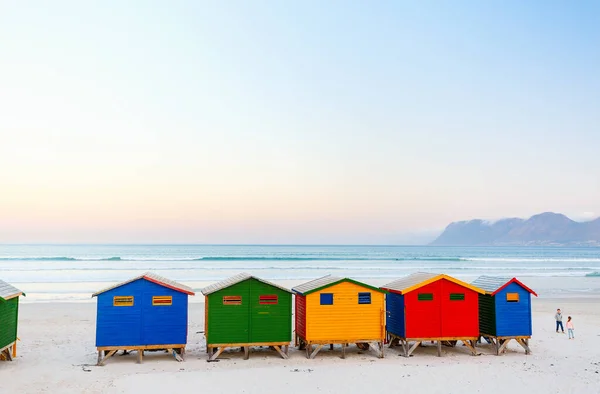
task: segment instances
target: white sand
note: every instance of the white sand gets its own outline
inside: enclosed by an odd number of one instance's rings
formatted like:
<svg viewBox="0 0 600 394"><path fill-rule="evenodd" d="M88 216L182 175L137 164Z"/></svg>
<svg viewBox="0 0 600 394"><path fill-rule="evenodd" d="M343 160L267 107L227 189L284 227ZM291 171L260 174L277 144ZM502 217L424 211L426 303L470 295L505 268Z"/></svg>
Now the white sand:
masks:
<svg viewBox="0 0 600 394"><path fill-rule="evenodd" d="M12 362L0 362L0 393L163 393L167 392L254 393L286 393L333 392L362 393L385 389L413 393L600 393L600 298L570 299L561 300L534 299L534 334L531 344L533 354L527 357L519 346L512 343L507 354L499 357L491 354L491 349L479 348L482 354L476 357L470 356L464 347L443 348L443 357L438 358L434 347L418 348L412 358L401 357L396 349L386 349L386 359L378 359L370 351L363 354L352 346L345 360L341 360L339 349L332 352L325 348L314 360L307 360L304 353L290 348L290 360L283 360L267 349L252 350L249 361L244 361L240 352L225 353L221 361L207 364L203 333L203 303L195 303L190 305L190 328L186 362L179 363L165 353L148 353L141 365L135 363L135 354L112 357L103 368L94 366L97 355L94 347L95 325L95 303L30 303L21 305L18 357ZM554 333L553 313L557 305L574 317L577 339L569 341L565 335Z"/></svg>

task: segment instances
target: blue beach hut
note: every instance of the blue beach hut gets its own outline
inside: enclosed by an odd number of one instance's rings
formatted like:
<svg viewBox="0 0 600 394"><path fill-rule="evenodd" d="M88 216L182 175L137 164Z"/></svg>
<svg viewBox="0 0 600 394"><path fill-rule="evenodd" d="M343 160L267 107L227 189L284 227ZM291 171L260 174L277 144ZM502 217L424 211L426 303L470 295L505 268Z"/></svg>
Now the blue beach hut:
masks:
<svg viewBox="0 0 600 394"><path fill-rule="evenodd" d="M118 351L137 350L138 362L142 362L144 350L152 350L163 349L171 353L178 361L182 361L187 341L188 311L188 295L195 295L191 288L158 275L149 272L142 275L102 290L91 295L97 299L96 345L98 352L98 365L101 365Z"/></svg>
<svg viewBox="0 0 600 394"><path fill-rule="evenodd" d="M513 339L525 349L526 354L530 353L528 343L532 333L531 295L538 296L535 292L515 278L505 277L481 276L471 284L484 290L485 294L479 294L479 327L480 335L495 346L497 355L503 353L509 341Z"/></svg>

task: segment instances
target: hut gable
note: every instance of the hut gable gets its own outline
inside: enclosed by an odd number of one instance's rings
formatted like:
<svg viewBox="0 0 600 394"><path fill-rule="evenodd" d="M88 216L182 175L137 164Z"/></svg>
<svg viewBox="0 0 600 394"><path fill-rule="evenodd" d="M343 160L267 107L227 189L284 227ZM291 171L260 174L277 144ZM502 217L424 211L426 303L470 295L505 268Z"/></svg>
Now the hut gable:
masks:
<svg viewBox="0 0 600 394"><path fill-rule="evenodd" d="M488 294L495 295L506 287L510 285L511 283L515 283L525 290L531 294L535 295L537 298L537 294L532 290L521 282L515 278L507 277L485 276L481 276L471 283L472 285L480 288L484 290Z"/></svg>
<svg viewBox="0 0 600 394"><path fill-rule="evenodd" d="M0 280L0 301L6 301L8 300L25 294L20 290L6 282Z"/></svg>
<svg viewBox="0 0 600 394"><path fill-rule="evenodd" d="M137 277L131 279L108 287L93 294L92 297L94 297L109 291L139 280L140 279L144 279L170 289L184 293L190 295L195 295L194 290L187 286L171 280L164 277L151 272L146 272L146 273Z"/></svg>
<svg viewBox="0 0 600 394"><path fill-rule="evenodd" d="M291 289L296 293L301 295L306 296L310 294L330 287L337 284L344 282L352 283L358 286L361 286L368 289L379 292L383 292L381 289L359 282L349 278L342 278L328 275L303 284L297 286Z"/></svg>
<svg viewBox="0 0 600 394"><path fill-rule="evenodd" d="M236 284L245 281L249 279L253 279L286 292L291 293L289 289L263 279L251 275L247 273L241 273L239 274L201 289L202 295L208 295Z"/></svg>
<svg viewBox="0 0 600 394"><path fill-rule="evenodd" d="M188 287L155 275L144 274L144 275L108 288L94 294L98 298L97 309L96 346L101 347L164 345L185 345L187 341L188 295L195 293Z"/></svg>
<svg viewBox="0 0 600 394"><path fill-rule="evenodd" d="M382 286L382 289L390 292L394 292L400 294L406 294L434 282L443 279L474 291L478 293L484 293L483 290L475 286L459 280L450 276L442 274L418 272L399 279Z"/></svg>

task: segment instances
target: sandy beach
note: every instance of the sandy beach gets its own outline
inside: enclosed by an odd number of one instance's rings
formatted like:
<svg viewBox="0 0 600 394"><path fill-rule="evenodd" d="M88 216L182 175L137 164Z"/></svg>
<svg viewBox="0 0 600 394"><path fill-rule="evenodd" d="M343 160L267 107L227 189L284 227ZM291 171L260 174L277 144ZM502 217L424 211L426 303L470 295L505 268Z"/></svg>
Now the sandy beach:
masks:
<svg viewBox="0 0 600 394"><path fill-rule="evenodd" d="M443 348L443 357L437 358L434 346L419 348L411 358L399 357L399 349L386 349L386 357L378 360L373 353L360 351L351 346L346 359L341 359L339 349L332 351L325 349L313 360L307 360L304 353L291 347L289 360L284 360L268 349L252 349L249 360L243 361L243 352L226 352L219 362L207 363L203 332L204 304L198 301L190 305L189 334L186 361L179 363L165 353L147 353L143 364L135 364L135 354L112 357L103 368L95 366L97 354L94 346L96 303L25 303L21 305L18 356L13 362L0 362L0 376L7 376L0 389L1 393L158 393L176 390L182 392L205 390L215 393L244 393L371 392L384 389L415 393L575 393L600 393L600 298L570 298L566 299L537 299L533 301L534 333L531 343L533 354L528 356L513 342L504 356L493 356L491 348L479 347L480 356L470 356L465 347ZM553 316L556 306L561 306L565 315L573 315L576 329L576 340L568 340L566 334L555 334Z"/></svg>

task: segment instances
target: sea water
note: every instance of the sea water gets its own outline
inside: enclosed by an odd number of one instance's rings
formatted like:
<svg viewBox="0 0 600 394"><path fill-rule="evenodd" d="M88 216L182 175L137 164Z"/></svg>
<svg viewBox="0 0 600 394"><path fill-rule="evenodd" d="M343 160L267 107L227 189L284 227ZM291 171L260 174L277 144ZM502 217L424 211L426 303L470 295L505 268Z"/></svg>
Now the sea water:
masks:
<svg viewBox="0 0 600 394"><path fill-rule="evenodd" d="M241 272L247 272L272 281L305 281L329 274L364 280L390 280L419 271L446 273L468 282L483 274L524 278L531 277L555 278L550 287L555 287L556 278L577 277L588 279L572 291L600 291L600 248L514 247L442 247L420 246L277 246L255 245L0 245L0 278L17 286L27 293L28 301L68 301L89 300L92 293L104 287L151 271L177 281L198 286L223 279Z"/></svg>

